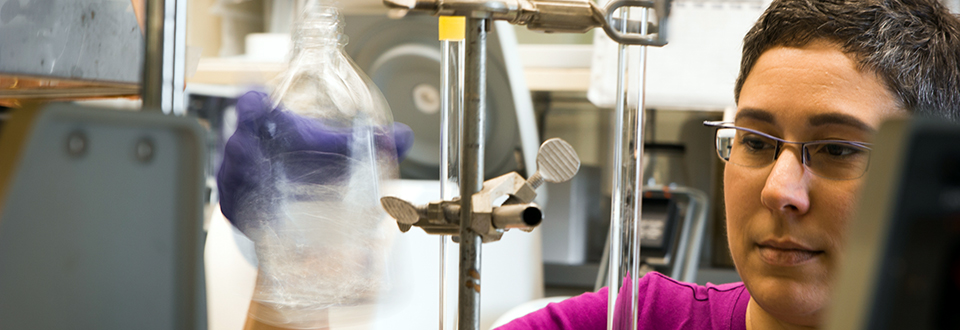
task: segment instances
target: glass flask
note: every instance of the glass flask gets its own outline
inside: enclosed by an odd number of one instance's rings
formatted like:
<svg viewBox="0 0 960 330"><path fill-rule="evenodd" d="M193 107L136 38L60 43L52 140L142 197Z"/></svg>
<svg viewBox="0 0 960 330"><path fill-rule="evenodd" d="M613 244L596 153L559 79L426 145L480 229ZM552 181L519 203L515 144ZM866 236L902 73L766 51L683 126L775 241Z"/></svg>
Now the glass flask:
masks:
<svg viewBox="0 0 960 330"><path fill-rule="evenodd" d="M329 1L308 2L292 36L294 45L288 68L276 79L270 98L275 118L285 118L285 125L272 126L268 123L259 129L272 140L277 151L265 160L271 169L267 179L259 188L268 205L258 212L259 226L245 233L256 243L259 271L253 302L268 307L250 311L250 316L263 323L289 328L327 328L331 308L373 305L388 287L385 276L389 235L396 230L383 215L379 202L382 184L397 177L397 154L394 142L392 116L388 105L376 86L344 52L347 38L342 32L341 16L338 9ZM288 141L308 141L304 146L292 145Z"/></svg>

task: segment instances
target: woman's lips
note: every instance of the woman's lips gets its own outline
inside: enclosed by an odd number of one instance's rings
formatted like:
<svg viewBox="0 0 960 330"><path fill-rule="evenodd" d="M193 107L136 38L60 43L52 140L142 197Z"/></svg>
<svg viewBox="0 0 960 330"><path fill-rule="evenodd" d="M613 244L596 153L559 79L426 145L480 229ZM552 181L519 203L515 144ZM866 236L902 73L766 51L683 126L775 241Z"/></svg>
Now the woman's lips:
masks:
<svg viewBox="0 0 960 330"><path fill-rule="evenodd" d="M764 262L776 266L796 266L807 262L813 259L823 253L823 251L814 250L800 244L788 241L765 241L758 244L759 255Z"/></svg>

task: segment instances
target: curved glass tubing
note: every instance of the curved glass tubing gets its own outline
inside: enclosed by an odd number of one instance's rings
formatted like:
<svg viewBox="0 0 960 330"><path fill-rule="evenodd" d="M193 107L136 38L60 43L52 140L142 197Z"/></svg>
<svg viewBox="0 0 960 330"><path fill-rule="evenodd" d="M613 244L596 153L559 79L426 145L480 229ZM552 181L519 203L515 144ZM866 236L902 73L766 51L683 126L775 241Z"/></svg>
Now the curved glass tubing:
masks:
<svg viewBox="0 0 960 330"><path fill-rule="evenodd" d="M802 156L802 163L816 175L824 178L836 180L850 180L862 177L869 166L870 153L872 144L864 142L840 140L820 140L804 142L788 141L753 129L735 126L732 122L704 121L703 125L716 128L716 147L719 157L729 163L752 168L762 168L774 163L778 158L785 146L789 144L798 146Z"/></svg>

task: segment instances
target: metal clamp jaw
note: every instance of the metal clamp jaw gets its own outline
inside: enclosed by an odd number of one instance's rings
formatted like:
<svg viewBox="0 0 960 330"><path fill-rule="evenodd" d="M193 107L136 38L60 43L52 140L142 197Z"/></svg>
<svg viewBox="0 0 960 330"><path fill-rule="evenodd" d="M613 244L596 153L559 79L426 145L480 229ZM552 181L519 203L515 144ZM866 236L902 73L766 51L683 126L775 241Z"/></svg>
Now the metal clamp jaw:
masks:
<svg viewBox="0 0 960 330"><path fill-rule="evenodd" d="M537 156L538 171L526 180L517 173L513 172L485 181L481 190L472 196L473 215L470 229L480 235L484 243L498 241L506 230L515 228L526 231L530 231L540 224L543 218L543 214L539 206L533 202L537 194L535 190L545 181L557 183L570 180L579 170L580 161L573 147L561 139L556 138L545 141L541 146ZM417 206L405 200L395 197L388 196L381 198L381 204L387 213L397 221L399 229L404 233L414 226L419 227L429 234L458 236L460 232L460 200L439 201Z"/></svg>
<svg viewBox="0 0 960 330"><path fill-rule="evenodd" d="M666 45L666 27L669 14L671 0L613 0L602 9L590 0L382 0L387 7L397 9L428 12L433 15L442 16L460 16L485 19L504 20L516 25L527 25L529 29L546 32L584 33L596 27L602 27L607 35L613 40L622 44L660 46ZM645 31L641 25L647 23L634 20L627 21L625 30L620 18L612 17L617 8L625 10L629 7L640 7L654 9L658 19L657 24L649 24Z"/></svg>

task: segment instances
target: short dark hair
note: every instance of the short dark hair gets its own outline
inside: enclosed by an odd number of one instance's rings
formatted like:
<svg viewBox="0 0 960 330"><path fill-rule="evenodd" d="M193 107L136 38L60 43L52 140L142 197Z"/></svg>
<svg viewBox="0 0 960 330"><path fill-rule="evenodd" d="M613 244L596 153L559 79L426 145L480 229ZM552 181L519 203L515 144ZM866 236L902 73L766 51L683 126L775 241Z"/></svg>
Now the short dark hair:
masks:
<svg viewBox="0 0 960 330"><path fill-rule="evenodd" d="M951 14L944 5L935 0L775 0L745 36L740 71L735 88L735 97L738 102L742 86L755 63L763 52L777 46L800 47L815 41L824 40L838 44L843 52L852 55L858 63L860 71L871 70L879 76L903 108L917 115L930 116L960 122L960 18Z"/></svg>

